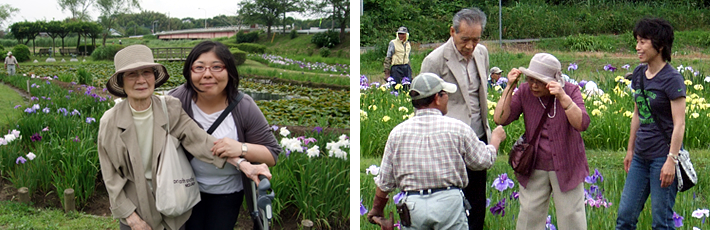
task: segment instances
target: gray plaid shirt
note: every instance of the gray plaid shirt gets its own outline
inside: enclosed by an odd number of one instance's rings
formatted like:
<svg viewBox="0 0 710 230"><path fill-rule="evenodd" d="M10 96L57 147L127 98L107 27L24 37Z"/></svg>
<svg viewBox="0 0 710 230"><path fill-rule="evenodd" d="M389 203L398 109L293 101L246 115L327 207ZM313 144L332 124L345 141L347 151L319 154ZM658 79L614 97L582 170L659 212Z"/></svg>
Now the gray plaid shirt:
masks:
<svg viewBox="0 0 710 230"><path fill-rule="evenodd" d="M456 119L444 116L438 109L418 109L414 117L399 124L391 132L387 141L379 173L374 179L377 186L384 192L390 192L397 188L404 191L412 191L453 186L462 188L467 186L468 182L466 167L472 170L479 170L491 168L497 156L495 148L491 145L486 145L478 139L474 131L466 124Z"/></svg>

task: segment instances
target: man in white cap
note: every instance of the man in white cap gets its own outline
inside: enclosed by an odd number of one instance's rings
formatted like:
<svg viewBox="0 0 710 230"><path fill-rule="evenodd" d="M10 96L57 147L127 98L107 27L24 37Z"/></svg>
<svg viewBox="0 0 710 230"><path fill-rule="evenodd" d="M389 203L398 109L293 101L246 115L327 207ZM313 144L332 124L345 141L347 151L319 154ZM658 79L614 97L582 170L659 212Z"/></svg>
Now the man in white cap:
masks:
<svg viewBox="0 0 710 230"><path fill-rule="evenodd" d="M19 68L19 64L15 57L13 56L11 51L9 52L8 52L7 56L4 61L4 67L7 71L7 74L10 75L14 75L16 72L16 68Z"/></svg>
<svg viewBox="0 0 710 230"><path fill-rule="evenodd" d="M507 85L507 81L504 81L508 79L505 79L499 84L498 83L501 78L502 74L503 71L498 67L492 67L490 70L490 74L488 78L488 87L491 88L497 85L498 85L504 90Z"/></svg>
<svg viewBox="0 0 710 230"><path fill-rule="evenodd" d="M455 14L450 31L450 37L448 41L430 53L423 61L421 67L421 73L428 72L434 73L441 77L444 81L458 85L459 91L449 95L448 112L447 116L458 119L471 127L479 139L490 144L491 133L488 120L487 93L487 82L489 63L488 51L485 46L479 43L487 20L484 12L477 8L468 8L461 10ZM486 213L486 206L487 170L468 171L469 186L463 190L472 207L469 217L469 229L482 230Z"/></svg>
<svg viewBox="0 0 710 230"><path fill-rule="evenodd" d="M411 80L412 72L409 60L411 49L410 43L408 39L409 35L407 27L401 26L397 31L397 37L389 42L387 53L384 64L385 79L392 77L395 84L403 84L402 80L406 77L410 82Z"/></svg>
<svg viewBox="0 0 710 230"><path fill-rule="evenodd" d="M448 95L456 92L456 85L443 81L437 74L423 73L413 79L410 94L416 115L396 126L391 132L388 138L378 176L374 179L377 187L372 209L368 214L368 220L387 229L391 222L383 218L383 210L388 200L387 194L397 189L406 193L401 202L406 203L406 210L410 214L408 219L400 213L402 224L413 229L468 229L464 196L461 189L469 184L466 168L476 170L489 169L495 161L499 144L505 139L505 133L501 126L493 131L490 146L479 140L471 128L459 120L446 116L447 110Z"/></svg>

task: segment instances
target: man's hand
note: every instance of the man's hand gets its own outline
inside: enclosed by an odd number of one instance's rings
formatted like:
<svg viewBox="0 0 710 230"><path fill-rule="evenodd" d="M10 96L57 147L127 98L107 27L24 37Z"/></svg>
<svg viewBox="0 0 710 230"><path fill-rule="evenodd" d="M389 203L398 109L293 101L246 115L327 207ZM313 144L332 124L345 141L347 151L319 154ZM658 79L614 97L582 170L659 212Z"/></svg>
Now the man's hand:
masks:
<svg viewBox="0 0 710 230"><path fill-rule="evenodd" d="M393 230L394 226L394 221L393 216L394 216L392 212L390 212L390 219L387 219L383 217L375 217L372 219L376 222L374 223L380 225L382 230Z"/></svg>
<svg viewBox="0 0 710 230"><path fill-rule="evenodd" d="M385 69L384 71L385 75L385 79L389 78L391 74L391 70L389 69Z"/></svg>
<svg viewBox="0 0 710 230"><path fill-rule="evenodd" d="M126 217L126 221L131 228L133 230L151 230L151 227L143 220L138 216L136 212L133 212L127 219Z"/></svg>
<svg viewBox="0 0 710 230"><path fill-rule="evenodd" d="M368 221L374 224L379 224L379 223L375 221L375 217L384 218L384 208L389 200L386 194L387 193L382 192L378 187L377 189L373 203L373 205L372 209L368 212L368 216L367 217Z"/></svg>
<svg viewBox="0 0 710 230"><path fill-rule="evenodd" d="M490 144L493 145L498 151L500 143L506 139L506 135L505 131L501 125L499 125L492 131L491 135L492 135Z"/></svg>

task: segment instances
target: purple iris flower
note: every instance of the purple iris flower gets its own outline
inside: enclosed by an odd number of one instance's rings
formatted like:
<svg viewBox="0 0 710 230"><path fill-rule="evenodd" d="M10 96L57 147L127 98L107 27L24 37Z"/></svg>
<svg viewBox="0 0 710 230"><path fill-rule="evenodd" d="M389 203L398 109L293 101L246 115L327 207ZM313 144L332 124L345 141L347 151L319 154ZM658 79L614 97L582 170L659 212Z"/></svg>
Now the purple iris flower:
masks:
<svg viewBox="0 0 710 230"><path fill-rule="evenodd" d="M13 108L16 109L18 108L21 107L21 105L17 105Z"/></svg>
<svg viewBox="0 0 710 230"><path fill-rule="evenodd" d="M505 209L504 211L505 205L505 198L504 198L500 201L494 206L490 208L490 212L494 215L502 214L501 215L502 218L505 214Z"/></svg>
<svg viewBox="0 0 710 230"><path fill-rule="evenodd" d="M34 96L33 95L30 99L31 101L38 100L38 98Z"/></svg>
<svg viewBox="0 0 710 230"><path fill-rule="evenodd" d="M606 65L602 68L606 71L609 71L614 72L617 68L612 66L611 64L608 64Z"/></svg>
<svg viewBox="0 0 710 230"><path fill-rule="evenodd" d="M405 192L403 191L399 193L394 196L393 199L395 204L399 204L401 200L405 197Z"/></svg>
<svg viewBox="0 0 710 230"><path fill-rule="evenodd" d="M41 141L42 137L43 136L39 135L39 133L35 133L31 136L31 140L32 142Z"/></svg>
<svg viewBox="0 0 710 230"><path fill-rule="evenodd" d="M587 80L581 80L578 84L580 87L584 88L585 86L588 82Z"/></svg>
<svg viewBox="0 0 710 230"><path fill-rule="evenodd" d="M503 191L509 188L513 188L515 184L514 183L509 177L508 179L507 173L504 173L500 175L495 179L491 187L495 187L497 190L502 192Z"/></svg>
<svg viewBox="0 0 710 230"><path fill-rule="evenodd" d="M95 118L89 117L86 118L86 123L90 124L96 121Z"/></svg>
<svg viewBox="0 0 710 230"><path fill-rule="evenodd" d="M276 131L280 128L276 125L272 125L274 126L271 126L271 129L274 131Z"/></svg>
<svg viewBox="0 0 710 230"><path fill-rule="evenodd" d="M24 157L20 156L16 159L16 164L20 164L21 163L23 164L27 161Z"/></svg>
<svg viewBox="0 0 710 230"><path fill-rule="evenodd" d="M391 91L390 93L396 97L399 95L398 91Z"/></svg>
<svg viewBox="0 0 710 230"><path fill-rule="evenodd" d="M630 65L628 64L623 65L621 68L626 69L628 70L630 67Z"/></svg>
<svg viewBox="0 0 710 230"><path fill-rule="evenodd" d="M411 84L410 80L411 79L407 77L403 77L402 81L402 85L406 85Z"/></svg>
<svg viewBox="0 0 710 230"><path fill-rule="evenodd" d="M500 85L504 83L508 83L509 81L506 77L502 77L498 79L496 83L496 85Z"/></svg>
<svg viewBox="0 0 710 230"><path fill-rule="evenodd" d="M568 71L575 70L579 69L578 68L578 65L575 63L570 63L570 65L568 67Z"/></svg>
<svg viewBox="0 0 710 230"><path fill-rule="evenodd" d="M511 200L513 199L517 200L519 197L519 193L514 191L510 196Z"/></svg>
<svg viewBox="0 0 710 230"><path fill-rule="evenodd" d="M679 215L675 212L674 212L672 217L674 222L675 227L678 228L684 225L683 224L684 217L683 217Z"/></svg>
<svg viewBox="0 0 710 230"><path fill-rule="evenodd" d="M391 77L389 77L385 80L388 82L394 82L394 78L390 76Z"/></svg>
<svg viewBox="0 0 710 230"><path fill-rule="evenodd" d="M314 131L320 134L323 130L323 128L321 127L316 126L318 127L314 127L313 131Z"/></svg>
<svg viewBox="0 0 710 230"><path fill-rule="evenodd" d="M556 227L551 222L551 217L549 214L546 221L545 229L548 230L556 230Z"/></svg>
<svg viewBox="0 0 710 230"><path fill-rule="evenodd" d="M80 140L78 136L77 136L72 140L75 142L80 142Z"/></svg>
<svg viewBox="0 0 710 230"><path fill-rule="evenodd" d="M597 180L602 181L604 180L602 175L599 173L598 169L595 169L595 171L593 175L585 177L585 182L591 184L593 184L597 182Z"/></svg>
<svg viewBox="0 0 710 230"><path fill-rule="evenodd" d="M488 198L486 200L486 207L489 207L491 202L491 200L492 199Z"/></svg>
<svg viewBox="0 0 710 230"><path fill-rule="evenodd" d="M360 206L360 215L363 215L367 213L368 211L364 205L363 204L361 199Z"/></svg>
<svg viewBox="0 0 710 230"><path fill-rule="evenodd" d="M30 109L29 107L25 109L24 112L29 113L34 113L35 112L31 107Z"/></svg>

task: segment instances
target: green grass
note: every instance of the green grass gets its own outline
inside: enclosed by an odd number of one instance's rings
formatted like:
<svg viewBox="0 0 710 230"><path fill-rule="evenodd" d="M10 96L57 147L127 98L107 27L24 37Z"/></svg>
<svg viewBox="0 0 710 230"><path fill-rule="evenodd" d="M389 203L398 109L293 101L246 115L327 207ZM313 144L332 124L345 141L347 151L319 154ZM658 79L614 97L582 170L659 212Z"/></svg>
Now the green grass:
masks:
<svg viewBox="0 0 710 230"><path fill-rule="evenodd" d="M96 229L118 229L118 221L110 217L100 217L77 212L73 212L65 214L62 210L52 208L46 209L38 209L25 204L11 201L0 201L0 228L5 229Z"/></svg>
<svg viewBox="0 0 710 230"><path fill-rule="evenodd" d="M8 86L4 84L0 84L0 98L4 98L0 102L0 127L4 126L4 124L8 124L18 119L22 116L22 111L13 108L17 105L23 105L26 103L25 99L12 89Z"/></svg>
<svg viewBox="0 0 710 230"><path fill-rule="evenodd" d="M598 168L605 180L596 184L604 190L603 194L613 205L607 208L586 207L588 230L598 230L614 229L619 201L627 175L623 170L623 158L626 151L605 151L587 150L587 157L591 174ZM685 218L683 229L690 229L694 226L703 227L701 219L692 218L691 213L696 210L708 208L710 196L704 189L710 186L710 178L702 176L702 172L710 165L710 150L691 150L691 155L695 169L700 173L698 184L690 190L677 195L674 211ZM509 195L514 191L519 191L519 186L513 175L513 171L507 163L507 156L499 156L492 168L488 170L487 183L491 184L499 174L506 173L516 182L516 186L503 192L498 191L491 187L487 187L487 195L491 200L491 207L501 199L506 197L505 217L494 216L487 210L486 219L484 229L514 229L519 209L518 201L510 201ZM363 203L368 210L372 208L372 201L374 197L375 187L373 176L365 174L365 169L371 165L380 165L381 158L360 158L360 192ZM651 229L650 199L639 217L638 229ZM380 229L376 226L367 222L366 215L360 216L361 229L369 230ZM396 213L393 202L389 202L384 211L389 218L389 211ZM552 216L552 223L556 225L557 221L554 210L554 204L551 204L548 214ZM585 184L585 189L589 188L590 184ZM395 222L400 218L396 215Z"/></svg>

